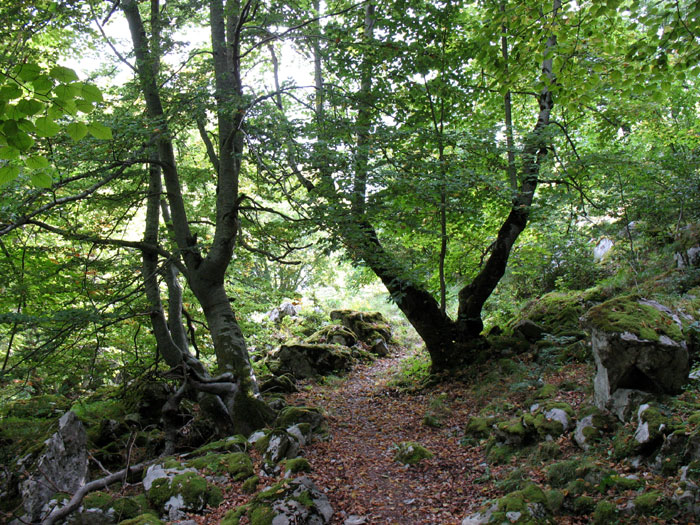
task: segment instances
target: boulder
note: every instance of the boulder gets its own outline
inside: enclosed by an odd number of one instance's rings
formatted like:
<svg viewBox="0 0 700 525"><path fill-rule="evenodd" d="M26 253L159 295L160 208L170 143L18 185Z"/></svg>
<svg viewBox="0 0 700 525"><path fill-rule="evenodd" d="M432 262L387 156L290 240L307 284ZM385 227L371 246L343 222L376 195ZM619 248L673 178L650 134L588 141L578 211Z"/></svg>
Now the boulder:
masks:
<svg viewBox="0 0 700 525"><path fill-rule="evenodd" d="M259 388L261 393L293 393L298 391L296 386L294 377L287 374L283 374L279 376L271 376L261 379Z"/></svg>
<svg viewBox="0 0 700 525"><path fill-rule="evenodd" d="M652 400L654 396L648 392L633 389L619 388L611 394L607 407L620 421L625 422L630 420L636 413L638 408L642 405Z"/></svg>
<svg viewBox="0 0 700 525"><path fill-rule="evenodd" d="M631 297L618 297L590 309L584 317L584 322L591 330L592 349L597 370L594 382L596 405L600 408L611 408L616 401L614 394L619 389L628 389L657 394L676 394L681 392L683 385L687 382L690 364L687 347L681 330L680 321L669 309L655 302Z"/></svg>
<svg viewBox="0 0 700 525"><path fill-rule="evenodd" d="M56 492L75 493L85 482L88 470L87 453L87 435L82 424L74 412L68 411L60 418L58 431L51 436L45 443L44 451L39 457L34 467L30 469L31 474L21 485L20 489L27 520L32 522L41 520L45 511L45 506Z"/></svg>
<svg viewBox="0 0 700 525"><path fill-rule="evenodd" d="M278 362L271 366L276 373L288 373L298 379L311 378L321 375L325 375L334 372L346 370L350 367L353 361L351 351L344 346L329 344L316 344L299 343L282 345L271 357Z"/></svg>
<svg viewBox="0 0 700 525"><path fill-rule="evenodd" d="M615 423L614 418L608 413L596 411L578 420L573 434L573 438L577 445L585 451L589 450L594 442L600 438L604 434L612 430Z"/></svg>
<svg viewBox="0 0 700 525"><path fill-rule="evenodd" d="M152 506L171 521L181 519L191 512L200 512L208 506L218 506L223 499L221 490L199 475L196 469L178 467L166 468L162 465L152 465L146 472L143 483L148 499Z"/></svg>
<svg viewBox="0 0 700 525"><path fill-rule="evenodd" d="M285 430L278 429L272 431L267 438L267 446L263 455L266 465L274 467L283 459L291 459L297 457L300 451L300 443L296 437Z"/></svg>
<svg viewBox="0 0 700 525"><path fill-rule="evenodd" d="M518 335L528 341L533 343L541 339L544 332L543 327L528 319L522 319L513 326L513 333Z"/></svg>
<svg viewBox="0 0 700 525"><path fill-rule="evenodd" d="M238 524L243 516L247 516L250 523L265 523L273 525L291 525L295 524L322 525L329 523L333 515L333 510L327 496L320 491L309 478L303 476L288 480L284 480L271 486L257 494L250 502L228 512L221 521L222 525Z"/></svg>
<svg viewBox="0 0 700 525"><path fill-rule="evenodd" d="M294 317L298 315L299 311L297 307L290 302L285 301L278 307L273 308L272 310L267 313L268 319L274 323L278 324L286 317Z"/></svg>
<svg viewBox="0 0 700 525"><path fill-rule="evenodd" d="M350 330L364 343L371 347L375 345L378 339L383 339L385 343L390 343L392 339L391 329L388 323L381 313L377 312L365 312L349 310L335 310L330 313L331 319L340 321L342 325Z"/></svg>
<svg viewBox="0 0 700 525"><path fill-rule="evenodd" d="M316 344L320 343L325 345L325 343L352 347L357 341L357 336L353 331L342 325L332 324L323 327L305 339L305 343Z"/></svg>

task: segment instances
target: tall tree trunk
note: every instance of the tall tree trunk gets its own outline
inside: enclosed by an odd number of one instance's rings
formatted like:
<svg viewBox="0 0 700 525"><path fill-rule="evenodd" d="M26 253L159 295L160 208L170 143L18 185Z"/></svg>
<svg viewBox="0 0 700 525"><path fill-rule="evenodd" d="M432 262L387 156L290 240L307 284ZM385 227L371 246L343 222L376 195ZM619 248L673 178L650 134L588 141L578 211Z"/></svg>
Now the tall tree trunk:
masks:
<svg viewBox="0 0 700 525"><path fill-rule="evenodd" d="M211 0L210 8L218 110L219 151L217 181L218 187L216 208L217 212L214 239L206 257L202 257L196 238L190 231L172 142L157 83L157 65L161 58L152 54L161 48L157 42L149 41L135 0L123 0L121 5L128 22L133 43L138 76L149 117L157 122L160 130L156 143L165 186L174 242L182 255L187 282L200 303L209 325L221 376L211 379L199 361L189 354L181 316L181 293L176 273L166 266L166 280L171 297L170 312L171 331L165 321L156 279L147 284L147 292L153 308L152 319L159 347L169 365L185 367L187 379L198 391L217 395L219 409L224 406L234 432L248 433L271 420L272 412L260 398L244 339L224 287L225 273L232 257L238 226L238 181L243 144L242 123L243 111L232 111L232 102L240 101L241 90L237 46L227 47L227 27L231 29L235 43L239 35L241 15L233 8L225 20L222 0ZM149 193L149 201L147 231L150 240L157 239L158 212L157 199ZM144 271L145 277L154 276L158 258L152 254L144 254L144 268L148 265L150 272ZM155 178L152 173L150 192L155 190Z"/></svg>
<svg viewBox="0 0 700 525"><path fill-rule="evenodd" d="M340 232L350 250L357 256L362 258L388 289L393 299L426 344L434 370L448 369L473 360L476 350L484 347L485 343L480 334L483 329L482 312L484 304L504 274L510 253L519 235L526 228L542 161L546 155L548 143L545 133L553 106L552 93L545 87L538 96L539 108L537 122L526 140L521 154L522 164L521 183L513 199L510 212L502 224L485 265L473 281L459 291L459 306L457 320L452 321L431 294L406 278L401 263L384 249L375 230L364 214L364 193L367 179L366 164L355 164L355 182L351 205L350 219L340 225ZM552 34L546 42L542 70L550 82L554 82L551 50L556 46L556 37ZM360 121L358 111L358 136L368 131L367 119ZM362 77L360 94L371 88L371 77ZM559 0L554 0L552 17L556 17L561 4ZM509 177L513 182L512 171L515 164L509 157ZM367 143L367 136L357 143L358 147Z"/></svg>

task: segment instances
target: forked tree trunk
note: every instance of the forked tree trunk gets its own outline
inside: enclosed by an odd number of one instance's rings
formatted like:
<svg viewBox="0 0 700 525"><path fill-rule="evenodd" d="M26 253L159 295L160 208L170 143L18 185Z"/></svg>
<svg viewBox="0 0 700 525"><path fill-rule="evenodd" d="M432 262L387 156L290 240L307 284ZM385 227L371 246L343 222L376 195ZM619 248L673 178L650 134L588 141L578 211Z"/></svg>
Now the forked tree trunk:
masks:
<svg viewBox="0 0 700 525"><path fill-rule="evenodd" d="M348 220L338 228L349 250L357 257L362 258L387 288L396 304L424 341L431 358L433 370L439 370L457 367L474 359L476 351L485 347L485 342L481 335L483 328L482 313L483 307L504 274L510 253L517 239L527 224L542 162L547 152L548 141L545 131L548 126L553 105L552 93L545 87L538 96L539 108L537 122L526 140L521 154L522 162L521 182L508 215L501 226L487 262L477 276L458 293L459 304L457 321L450 319L432 295L413 282L406 279L401 263L384 249L375 230L365 215L363 206L367 175L367 163L355 165L355 190L350 199L352 203ZM366 136L368 116L363 113L362 103L371 88L371 78L363 76L359 95L361 100L358 121L358 147L364 146L370 139ZM549 80L553 81L551 50L556 46L556 38L551 34L546 43L542 71ZM323 111L321 99L321 63L316 59L317 111ZM561 4L560 0L553 0L552 17L556 17ZM365 27L372 27L370 18L373 13L368 6ZM515 167L514 163L509 156L509 171ZM340 203L342 196L336 195L334 199Z"/></svg>
<svg viewBox="0 0 700 525"><path fill-rule="evenodd" d="M121 6L129 24L136 60L137 72L149 117L158 124L159 131L156 138L157 164L161 167L170 217L172 240L182 255L182 260L165 262L166 280L170 296L170 328L165 319L157 279L158 257L151 253L144 253L144 276L147 294L152 308L151 318L160 351L169 365L182 368L187 385L201 393L213 395L208 404L215 412L226 416L221 424L236 432L247 434L269 422L273 413L260 397L244 339L224 287L224 278L233 253L238 225L238 181L243 143L240 127L243 113L231 111L233 101L242 94L237 63L227 48L223 5L221 0L210 0L210 11L214 53L217 102L221 108L218 115L219 139L218 158L213 160L218 172L217 215L213 242L206 257L202 257L196 238L190 230L173 145L161 99L157 79L160 47L156 31L149 40L135 0L123 0ZM177 264L202 307L209 326L221 376L212 379L201 363L189 353L181 316L181 292L175 271L170 265ZM161 172L153 166L151 170L147 213L146 240L155 245L158 231ZM151 17L157 19L159 10L157 0L152 3ZM176 405L185 390L183 385L171 403ZM232 19L239 15L230 10L226 15ZM154 30L160 26L153 20L151 25ZM235 23L231 26L240 31L240 24ZM236 44L240 35L232 34ZM166 405L166 412L174 407Z"/></svg>

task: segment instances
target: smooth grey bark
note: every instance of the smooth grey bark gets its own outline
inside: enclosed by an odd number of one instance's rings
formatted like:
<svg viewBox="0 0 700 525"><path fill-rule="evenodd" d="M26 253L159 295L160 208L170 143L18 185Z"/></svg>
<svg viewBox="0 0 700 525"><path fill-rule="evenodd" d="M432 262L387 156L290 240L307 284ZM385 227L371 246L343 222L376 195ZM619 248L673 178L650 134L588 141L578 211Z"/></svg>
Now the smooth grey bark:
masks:
<svg viewBox="0 0 700 525"><path fill-rule="evenodd" d="M245 342L224 286L224 277L232 257L238 228L238 191L240 166L243 149L243 133L241 129L244 113L241 96L239 47L240 31L250 6L249 1L242 8L239 1L228 5L226 15L222 0L211 0L210 5L210 19L215 71L215 97L217 104L218 157L216 219L213 241L204 258L195 237L190 229L172 141L157 82L159 56L154 55L154 50L159 50L158 43L149 40L135 0L123 0L121 6L129 25L136 61L137 73L149 117L158 123L159 131L156 142L165 188L173 240L184 263L183 269L188 285L200 303L209 326L219 369L224 375L213 379L208 376L199 361L189 354L181 314L181 291L175 272L166 264L166 280L171 297L169 316L174 331L169 330L160 304L159 289L151 284L148 295L153 307L152 321L163 355L175 362L179 350L180 363L196 375L189 380L198 390L219 395L229 415L235 432L247 433L264 425L272 416L271 411L260 398ZM157 228L157 206L154 202L150 218L153 223L147 226L147 235L153 236L149 229ZM157 259L144 259L144 265L157 266Z"/></svg>

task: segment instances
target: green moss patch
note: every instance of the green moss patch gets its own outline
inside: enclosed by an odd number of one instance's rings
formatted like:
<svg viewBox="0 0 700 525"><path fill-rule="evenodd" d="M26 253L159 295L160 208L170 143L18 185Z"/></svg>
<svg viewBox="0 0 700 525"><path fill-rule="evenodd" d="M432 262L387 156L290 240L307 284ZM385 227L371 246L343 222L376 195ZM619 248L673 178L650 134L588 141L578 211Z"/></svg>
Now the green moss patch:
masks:
<svg viewBox="0 0 700 525"><path fill-rule="evenodd" d="M402 442L395 446L394 460L400 463L408 465L413 465L417 464L423 460L432 458L435 455L420 444L413 442Z"/></svg>
<svg viewBox="0 0 700 525"><path fill-rule="evenodd" d="M615 504L606 500L601 500L596 505L592 517L592 522L596 525L607 525L615 522L618 514L617 508Z"/></svg>
<svg viewBox="0 0 700 525"><path fill-rule="evenodd" d="M186 466L201 469L205 469L214 474L229 474L235 480L240 480L245 479L253 474L253 464L249 456L243 452L235 452L226 454L210 453L202 457L196 458L187 462Z"/></svg>
<svg viewBox="0 0 700 525"><path fill-rule="evenodd" d="M248 446L248 441L243 435L235 435L222 440L214 441L203 446L194 451L193 455L200 455L209 452L230 451L241 452L245 452Z"/></svg>
<svg viewBox="0 0 700 525"><path fill-rule="evenodd" d="M300 472L311 472L311 466L309 462L306 458L299 457L287 460L284 465L285 473L293 474Z"/></svg>
<svg viewBox="0 0 700 525"><path fill-rule="evenodd" d="M59 395L48 394L25 399L12 401L4 405L0 410L0 415L5 417L25 419L38 419L55 418L59 417L70 408L71 401L64 397Z"/></svg>
<svg viewBox="0 0 700 525"><path fill-rule="evenodd" d="M120 522L120 525L161 525L166 522L161 521L157 516L151 513L146 513L138 516L134 518L125 520Z"/></svg>
<svg viewBox="0 0 700 525"><path fill-rule="evenodd" d="M651 515L658 514L664 511L664 495L659 491L651 491L646 493L638 495L633 501L635 508L635 513L643 515Z"/></svg>
<svg viewBox="0 0 700 525"><path fill-rule="evenodd" d="M186 472L175 476L171 479L167 478L161 478L154 481L147 495L150 502L157 509L162 509L167 501L172 497L181 495L186 509L195 512L203 510L208 505L214 507L218 506L223 499L222 491L217 487L209 483L202 477L192 472Z"/></svg>
<svg viewBox="0 0 700 525"><path fill-rule="evenodd" d="M586 323L595 328L605 332L620 333L628 332L634 334L640 338L651 341L658 341L661 334L678 342L684 339L680 327L666 314L649 305L640 303L638 296L631 295L614 298L590 309L585 316Z"/></svg>

